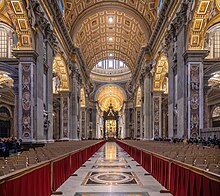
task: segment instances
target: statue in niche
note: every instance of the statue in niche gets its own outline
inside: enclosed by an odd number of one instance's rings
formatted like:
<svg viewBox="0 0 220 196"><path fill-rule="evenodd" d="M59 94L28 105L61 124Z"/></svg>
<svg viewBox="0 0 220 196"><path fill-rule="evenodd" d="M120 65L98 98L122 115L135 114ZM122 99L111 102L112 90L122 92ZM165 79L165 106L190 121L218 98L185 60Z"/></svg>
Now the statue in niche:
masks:
<svg viewBox="0 0 220 196"><path fill-rule="evenodd" d="M43 44L43 62L45 66L47 63L47 41L48 40L44 39Z"/></svg>
<svg viewBox="0 0 220 196"><path fill-rule="evenodd" d="M43 116L44 120L44 130L47 131L48 131L50 123L48 113L48 111L46 111L46 105L44 104Z"/></svg>
<svg viewBox="0 0 220 196"><path fill-rule="evenodd" d="M23 119L23 130L26 132L30 130L30 116L24 116Z"/></svg>
<svg viewBox="0 0 220 196"><path fill-rule="evenodd" d="M60 82L61 84L60 79L60 78L58 73L53 73L53 78L54 88L55 92L59 92L58 91L60 88Z"/></svg>
<svg viewBox="0 0 220 196"><path fill-rule="evenodd" d="M196 113L195 115L192 115L191 118L191 129L196 129L197 131L199 121L199 117Z"/></svg>

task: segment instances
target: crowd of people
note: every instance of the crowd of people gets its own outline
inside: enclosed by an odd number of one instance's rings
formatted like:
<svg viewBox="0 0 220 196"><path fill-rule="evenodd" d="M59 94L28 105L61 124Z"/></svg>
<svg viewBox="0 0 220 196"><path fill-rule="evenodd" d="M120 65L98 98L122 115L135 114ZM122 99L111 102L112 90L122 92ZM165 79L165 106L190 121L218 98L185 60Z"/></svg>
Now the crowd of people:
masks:
<svg viewBox="0 0 220 196"><path fill-rule="evenodd" d="M156 138L153 140L160 141L167 141L172 143L176 143L191 144L189 143L193 144L195 143L198 144L202 144L204 146L215 146L215 145L219 146L220 149L220 138L219 140L215 134L214 137L203 138L201 137L196 137L187 139L186 137L178 138L170 138L172 139L164 138Z"/></svg>
<svg viewBox="0 0 220 196"><path fill-rule="evenodd" d="M12 137L8 138L0 138L0 157L4 157L5 158L10 156L11 154L19 152L21 149L21 144L22 140L20 139L15 138L17 137Z"/></svg>

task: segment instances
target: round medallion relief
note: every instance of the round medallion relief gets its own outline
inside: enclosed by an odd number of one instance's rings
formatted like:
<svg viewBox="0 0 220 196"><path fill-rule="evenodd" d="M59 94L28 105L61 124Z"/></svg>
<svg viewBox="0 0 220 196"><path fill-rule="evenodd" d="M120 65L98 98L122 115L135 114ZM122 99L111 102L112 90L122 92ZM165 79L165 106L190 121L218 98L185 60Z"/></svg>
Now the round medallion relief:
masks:
<svg viewBox="0 0 220 196"><path fill-rule="evenodd" d="M114 173L101 173L99 174L93 175L91 178L91 180L98 183L102 183L106 184L111 183L115 184L120 183L125 183L131 181L133 179L129 174L121 173L118 174Z"/></svg>

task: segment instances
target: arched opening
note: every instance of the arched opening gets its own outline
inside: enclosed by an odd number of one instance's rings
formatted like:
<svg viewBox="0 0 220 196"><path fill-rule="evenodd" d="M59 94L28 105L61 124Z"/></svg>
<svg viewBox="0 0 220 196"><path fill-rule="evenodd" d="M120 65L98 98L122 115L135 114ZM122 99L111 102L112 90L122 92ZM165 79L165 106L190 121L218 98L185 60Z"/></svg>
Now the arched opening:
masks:
<svg viewBox="0 0 220 196"><path fill-rule="evenodd" d="M128 81L131 76L131 72L130 70L124 62L120 60L109 58L111 59L106 59L99 62L98 62L92 70L90 76L94 81L116 82L119 81Z"/></svg>
<svg viewBox="0 0 220 196"><path fill-rule="evenodd" d="M154 70L153 83L153 120L153 125L154 137L155 139L162 138L167 138L168 136L168 61L166 56L162 54L161 54L158 59ZM176 120L177 116L174 116L174 121L175 125L174 127L175 131L177 129L176 124Z"/></svg>
<svg viewBox="0 0 220 196"><path fill-rule="evenodd" d="M215 107L212 113L212 127L220 127L220 106L216 106L218 107Z"/></svg>
<svg viewBox="0 0 220 196"><path fill-rule="evenodd" d="M63 133L62 129L68 130L68 100L69 94L68 96L69 90L69 77L67 67L64 58L59 54L54 58L53 69L53 137L56 141L57 140L63 137L62 135Z"/></svg>
<svg viewBox="0 0 220 196"><path fill-rule="evenodd" d="M0 71L0 138L3 137L9 137L13 135L13 136L17 134L14 130L14 119L15 99L14 90L12 89L14 81L13 80L9 75L7 72Z"/></svg>
<svg viewBox="0 0 220 196"><path fill-rule="evenodd" d="M53 93L55 94L59 92L60 91L69 91L69 78L66 64L62 56L58 55L57 55L54 60L53 67Z"/></svg>
<svg viewBox="0 0 220 196"><path fill-rule="evenodd" d="M209 50L210 51L208 56L207 58L215 59L216 58L220 58L220 23L217 24L213 26L208 29L206 35L207 45L208 45L207 47Z"/></svg>
<svg viewBox="0 0 220 196"><path fill-rule="evenodd" d="M99 131L98 129L98 134L100 138L121 138L123 137L124 125L124 102L126 99L126 95L123 89L116 85L106 85L98 89L98 90L96 94L96 101L98 102L97 107L98 112L97 116Z"/></svg>
<svg viewBox="0 0 220 196"><path fill-rule="evenodd" d="M0 138L6 138L11 136L12 120L12 118L9 110L7 110L9 109L3 106L0 106Z"/></svg>

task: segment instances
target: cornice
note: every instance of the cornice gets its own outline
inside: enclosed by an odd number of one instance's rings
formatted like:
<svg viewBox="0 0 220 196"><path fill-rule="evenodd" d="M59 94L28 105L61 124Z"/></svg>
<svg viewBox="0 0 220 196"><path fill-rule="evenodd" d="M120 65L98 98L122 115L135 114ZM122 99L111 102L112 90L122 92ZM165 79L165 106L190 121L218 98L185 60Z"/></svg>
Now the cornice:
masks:
<svg viewBox="0 0 220 196"><path fill-rule="evenodd" d="M145 46L143 47L142 47L138 57L137 60L137 62L134 70L132 74L132 77L129 83L131 83L128 85L133 86L135 84L136 84L141 72L143 62L147 53L149 52L147 47Z"/></svg>
<svg viewBox="0 0 220 196"><path fill-rule="evenodd" d="M155 45L159 36L160 35L162 30L164 26L167 22L168 21L168 17L171 11L171 9L175 3L176 0L168 0L164 1L164 2L159 14L159 17L155 25L155 27L148 43L148 45L150 48L154 48Z"/></svg>
<svg viewBox="0 0 220 196"><path fill-rule="evenodd" d="M187 12L188 8L189 0L186 0L182 2L180 8L180 12L179 10L176 14L176 16L171 22L169 30L167 30L165 37L165 48L167 51L169 47L171 42L176 42L177 36L182 28L186 25L187 21Z"/></svg>
<svg viewBox="0 0 220 196"><path fill-rule="evenodd" d="M49 9L48 10L47 14L51 15L50 18L51 18L51 22L54 26L55 30L58 35L59 40L65 45L63 47L67 49L67 53L70 54L73 47L73 42L66 27L63 17L63 15L61 11L57 1L53 0L40 0L44 6L46 6L45 10Z"/></svg>
<svg viewBox="0 0 220 196"><path fill-rule="evenodd" d="M40 0L44 6L46 11L47 11L47 14L50 15L51 22L54 26L54 31L55 31L60 42L64 48L66 52L68 57L73 61L76 62L76 59L79 63L78 67L81 75L82 75L82 79L85 85L86 90L90 89L91 87L92 86L90 81L88 80L89 76L88 72L86 69L86 67L82 56L79 49L75 47L74 48L74 44L67 29L66 25L64 21L62 12L61 11L57 1L53 0ZM33 1L37 1L39 0L35 0Z"/></svg>
<svg viewBox="0 0 220 196"><path fill-rule="evenodd" d="M87 91L90 92L92 91L94 86L90 80L90 77L89 72L85 63L83 57L79 48L74 47L74 50L73 48L72 54L76 56L79 64L79 70L82 76L82 80L84 84Z"/></svg>
<svg viewBox="0 0 220 196"><path fill-rule="evenodd" d="M33 32L37 32L38 28L41 31L44 37L44 41L47 41L51 46L54 52L54 55L57 51L57 37L53 30L51 26L51 21L49 20L47 14L46 16L43 8L39 0L33 0L28 2L27 7L28 19L30 23L31 29L32 27Z"/></svg>

